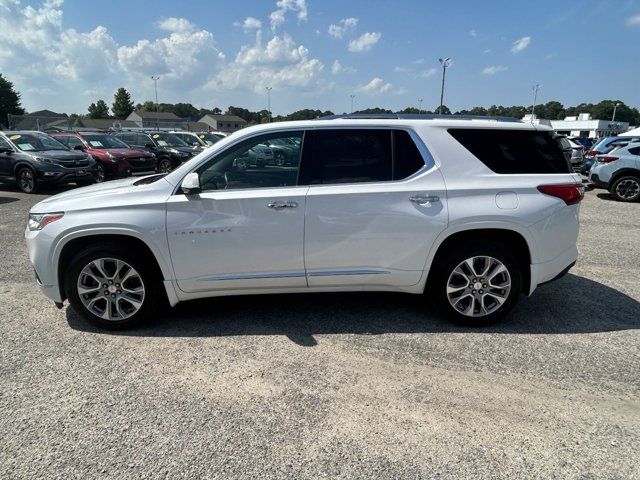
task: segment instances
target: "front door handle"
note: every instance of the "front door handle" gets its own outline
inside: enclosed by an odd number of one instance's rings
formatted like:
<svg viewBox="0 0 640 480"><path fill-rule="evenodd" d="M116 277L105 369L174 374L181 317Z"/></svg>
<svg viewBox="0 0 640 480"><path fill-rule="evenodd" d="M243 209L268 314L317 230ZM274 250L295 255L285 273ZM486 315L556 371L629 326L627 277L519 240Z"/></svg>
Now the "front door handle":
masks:
<svg viewBox="0 0 640 480"><path fill-rule="evenodd" d="M276 202L271 202L267 203L267 207L270 208L278 210L288 208L297 208L299 203L290 201L285 202L281 201L274 201Z"/></svg>
<svg viewBox="0 0 640 480"><path fill-rule="evenodd" d="M439 196L433 195L416 195L418 196L413 196L409 198L411 202L415 203L422 206L427 206L431 204L432 203L439 202L440 200Z"/></svg>

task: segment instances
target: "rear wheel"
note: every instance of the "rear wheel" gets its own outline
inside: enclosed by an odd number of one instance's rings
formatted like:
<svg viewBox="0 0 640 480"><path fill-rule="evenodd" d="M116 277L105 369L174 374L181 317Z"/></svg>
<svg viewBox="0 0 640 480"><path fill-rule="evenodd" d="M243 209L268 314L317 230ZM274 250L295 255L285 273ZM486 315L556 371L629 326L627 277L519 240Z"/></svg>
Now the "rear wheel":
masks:
<svg viewBox="0 0 640 480"><path fill-rule="evenodd" d="M19 188L22 192L27 193L35 193L38 189L38 182L34 171L30 168L25 166L26 167L20 167L16 172L16 180Z"/></svg>
<svg viewBox="0 0 640 480"><path fill-rule="evenodd" d="M163 298L161 282L156 270L150 262L115 246L94 246L81 251L73 260L65 275L65 293L75 311L97 327L108 329L123 329L138 325L152 317Z"/></svg>
<svg viewBox="0 0 640 480"><path fill-rule="evenodd" d="M460 246L456 248L434 266L434 274L431 278L427 292L433 294L440 310L453 321L468 326L482 326L490 324L502 318L515 306L522 291L522 275L519 263L506 247L499 244L484 243L473 246Z"/></svg>
<svg viewBox="0 0 640 480"><path fill-rule="evenodd" d="M635 176L624 176L614 181L610 188L610 192L617 200L625 202L632 202L640 200L640 178Z"/></svg>

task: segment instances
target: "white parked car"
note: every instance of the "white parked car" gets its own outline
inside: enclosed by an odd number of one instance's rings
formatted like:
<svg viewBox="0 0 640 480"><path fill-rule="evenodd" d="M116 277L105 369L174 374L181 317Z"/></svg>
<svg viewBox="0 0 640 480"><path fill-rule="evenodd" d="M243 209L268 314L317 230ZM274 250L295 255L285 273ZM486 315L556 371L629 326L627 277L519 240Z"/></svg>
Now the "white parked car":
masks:
<svg viewBox="0 0 640 480"><path fill-rule="evenodd" d="M564 275L576 261L579 204L584 192L579 175L572 172L551 129L516 121L400 117L368 119L355 116L321 120L275 123L244 129L224 139L165 176L126 179L70 191L46 199L32 208L25 235L39 288L60 307L67 298L75 310L101 328L128 327L152 316L165 298L171 305L194 298L244 294L352 291L395 291L430 296L451 319L472 325L482 325L504 316L523 294L530 295L541 284ZM297 161L260 168L251 163L238 163L252 149L277 138L299 146Z"/></svg>
<svg viewBox="0 0 640 480"><path fill-rule="evenodd" d="M634 202L640 200L640 142L631 142L627 144L621 144L605 154L596 156L596 160L589 173L589 180L597 187L607 188L609 191L617 200L627 202Z"/></svg>

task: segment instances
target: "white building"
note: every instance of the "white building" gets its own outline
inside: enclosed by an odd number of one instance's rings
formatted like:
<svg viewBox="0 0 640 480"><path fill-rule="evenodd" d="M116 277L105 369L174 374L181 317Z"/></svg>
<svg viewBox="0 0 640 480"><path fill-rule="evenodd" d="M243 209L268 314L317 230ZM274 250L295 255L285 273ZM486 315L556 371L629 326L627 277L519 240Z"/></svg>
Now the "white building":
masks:
<svg viewBox="0 0 640 480"><path fill-rule="evenodd" d="M582 113L575 117L567 117L563 120L550 120L534 118L533 123L548 125L552 127L557 133L573 137L581 136L579 137L597 138L607 136L614 136L626 132L629 128L629 122L613 122L609 120L604 120L592 119L590 114L586 113ZM526 115L522 120L526 122L531 122L531 115Z"/></svg>

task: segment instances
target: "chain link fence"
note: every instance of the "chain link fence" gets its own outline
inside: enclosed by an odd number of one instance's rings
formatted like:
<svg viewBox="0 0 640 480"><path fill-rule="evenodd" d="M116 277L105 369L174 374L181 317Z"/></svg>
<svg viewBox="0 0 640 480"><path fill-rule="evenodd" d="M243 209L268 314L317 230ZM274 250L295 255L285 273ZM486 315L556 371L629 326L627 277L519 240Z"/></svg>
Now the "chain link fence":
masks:
<svg viewBox="0 0 640 480"><path fill-rule="evenodd" d="M66 115L47 116L41 115L14 115L8 114L6 126L8 130L36 130L45 132L60 131L74 131L91 130L114 131L141 129L176 130L197 131L208 131L213 129L205 123L181 120L151 119L144 119L141 123L128 120L110 119L94 119L83 117L70 117Z"/></svg>

